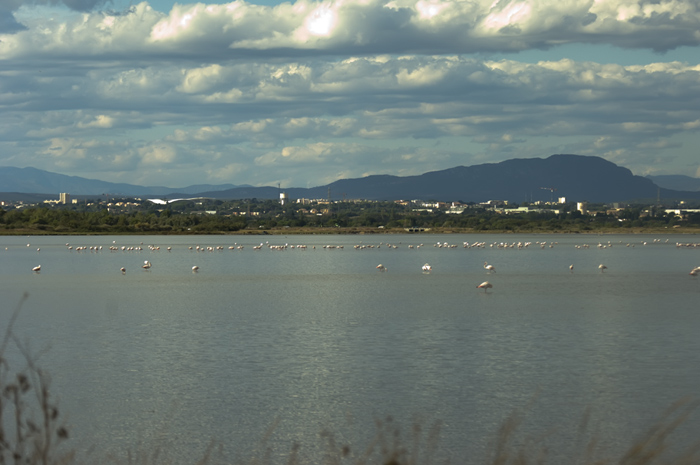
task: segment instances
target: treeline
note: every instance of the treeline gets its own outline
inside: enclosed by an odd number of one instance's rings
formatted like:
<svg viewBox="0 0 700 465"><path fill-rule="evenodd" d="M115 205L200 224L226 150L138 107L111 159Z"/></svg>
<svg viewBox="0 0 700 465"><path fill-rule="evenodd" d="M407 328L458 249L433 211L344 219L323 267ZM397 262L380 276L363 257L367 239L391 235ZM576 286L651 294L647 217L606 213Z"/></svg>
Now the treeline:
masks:
<svg viewBox="0 0 700 465"><path fill-rule="evenodd" d="M157 211L139 211L123 213L113 213L105 209L98 211L80 211L37 207L5 211L0 209L0 226L7 232L14 230L26 230L60 234L65 233L157 233L180 232L233 232L247 227L245 219L231 218L217 215L173 214L171 210Z"/></svg>
<svg viewBox="0 0 700 465"><path fill-rule="evenodd" d="M681 219L662 210L649 212L640 208L629 208L615 214L598 213L593 215L582 215L579 211L549 212L535 212L504 214L478 208L469 208L457 215L442 210L422 211L392 202L340 202L326 206L321 210L302 208L296 205L283 206L274 201L233 202L211 201L210 204L184 202L163 208L152 205L142 205L126 211L117 211L95 204L92 208L60 206L36 207L7 210L0 209L0 231L7 233L41 232L51 234L78 233L101 233L108 234L131 233L160 233L165 234L251 232L291 228L315 230L371 228L387 230L406 228L430 228L434 230L446 230L526 232L585 232L601 230L643 228L700 227L700 213Z"/></svg>

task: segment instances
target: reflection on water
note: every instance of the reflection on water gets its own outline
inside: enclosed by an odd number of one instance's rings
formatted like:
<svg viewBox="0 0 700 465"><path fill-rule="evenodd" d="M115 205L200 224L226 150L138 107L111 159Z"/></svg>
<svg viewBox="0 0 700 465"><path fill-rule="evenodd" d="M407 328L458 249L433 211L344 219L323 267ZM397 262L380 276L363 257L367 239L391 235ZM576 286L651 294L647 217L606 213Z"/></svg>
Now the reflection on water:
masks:
<svg viewBox="0 0 700 465"><path fill-rule="evenodd" d="M342 439L363 447L374 432L374 421L391 415L407 429L416 418L426 426L441 420L440 454L479 464L500 423L515 409L529 408L523 430L534 435L555 431L550 439L553 453L574 441L578 423L589 405L606 451L617 452L646 430L671 403L686 395L697 396L700 383L700 319L697 304L700 282L687 274L700 263L700 250L675 246L678 236L540 236L383 235L379 236L325 236L1 237L0 270L5 320L24 291L31 293L17 323L16 332L42 354L39 363L50 371L64 412L68 412L74 444L81 449L91 445L118 454L129 448L158 443L181 458L198 458L212 439L219 441L232 458L253 455L269 426L279 420L270 444L278 454L285 454L296 441L308 455L320 454L318 434L325 428L340 434ZM490 247L499 242L532 244L521 248ZM486 292L475 287L486 279L495 286ZM497 273L488 273L483 267L484 260L496 265ZM85 251L68 250L65 242L88 247ZM486 242L485 247L464 248L464 242ZM426 261L434 268L429 274L420 270ZM153 263L151 270L140 269L145 259ZM121 247L143 247L143 251L121 251ZM285 250L270 250L268 245L287 245ZM379 262L387 266L387 273L375 270ZM214 247L214 251L196 252L196 247ZM306 250L289 247L304 243ZM30 271L41 263L41 273Z"/></svg>

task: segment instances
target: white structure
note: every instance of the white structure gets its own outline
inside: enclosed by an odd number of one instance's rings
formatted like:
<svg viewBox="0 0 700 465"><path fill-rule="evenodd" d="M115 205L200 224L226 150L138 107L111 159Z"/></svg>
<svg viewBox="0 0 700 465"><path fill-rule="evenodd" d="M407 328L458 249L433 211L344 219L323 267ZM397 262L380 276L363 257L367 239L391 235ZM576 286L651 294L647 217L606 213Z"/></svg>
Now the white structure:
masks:
<svg viewBox="0 0 700 465"><path fill-rule="evenodd" d="M566 202L566 197L559 197L558 199L558 203L561 204L565 204Z"/></svg>
<svg viewBox="0 0 700 465"><path fill-rule="evenodd" d="M283 192L281 192L280 195L280 204L284 206L287 200L287 194Z"/></svg>
<svg viewBox="0 0 700 465"><path fill-rule="evenodd" d="M59 203L64 204L70 204L70 194L66 193L60 193L59 196Z"/></svg>
<svg viewBox="0 0 700 465"><path fill-rule="evenodd" d="M588 213L587 206L587 202L577 202L577 206L576 207L578 211L585 215L586 214Z"/></svg>

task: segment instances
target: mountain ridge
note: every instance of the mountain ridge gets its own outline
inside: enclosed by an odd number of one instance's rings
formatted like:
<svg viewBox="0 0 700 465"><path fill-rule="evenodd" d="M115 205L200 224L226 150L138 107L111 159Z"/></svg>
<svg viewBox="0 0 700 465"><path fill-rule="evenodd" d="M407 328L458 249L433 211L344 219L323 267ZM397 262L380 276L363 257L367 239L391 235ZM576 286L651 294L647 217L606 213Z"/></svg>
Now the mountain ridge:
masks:
<svg viewBox="0 0 700 465"><path fill-rule="evenodd" d="M412 176L401 177L388 175L375 175L353 179L342 179L326 185L312 188L290 188L284 190L290 198L326 198L330 188L332 198L360 198L370 200L420 199L428 200L476 202L491 200L505 200L516 202L543 200L552 200L556 191L556 197L566 197L568 201L619 202L638 200L651 201L659 197L676 199L700 200L700 192L687 192L661 188L645 177L633 175L630 170L598 157L564 154L558 154L543 158L512 159L500 162L450 168ZM273 189L252 191L237 188L217 193L205 192L201 196L215 196L219 198L274 198Z"/></svg>
<svg viewBox="0 0 700 465"><path fill-rule="evenodd" d="M360 178L341 179L325 185L308 188L288 188L283 190L289 198L327 199L330 190L331 199L337 200L341 198L375 200L416 199L444 201L480 202L490 200L507 200L513 202L548 200L564 197L569 201L612 202L664 199L700 200L700 192L674 190L659 186L647 177L635 176L630 170L599 157L567 154L557 154L544 158L515 158L500 162L456 167L403 177L384 174L372 175ZM280 189L272 186L237 186L232 184L212 185L207 184L176 188L115 183L53 173L35 168L0 167L0 192L13 192L30 194L45 193L57 197L59 192L67 192L74 196L98 195L173 198L200 196L221 199L279 199Z"/></svg>
<svg viewBox="0 0 700 465"><path fill-rule="evenodd" d="M222 190L241 187L233 184L212 185L208 184L193 185L181 188L170 188L162 186L143 186L126 183L117 183L55 173L32 167L19 168L15 167L0 167L0 192L6 192L36 194L43 194L67 192L73 195L103 195L107 193L111 195L137 196L148 195L165 195L177 192L188 194L194 194L207 190L214 190L218 187Z"/></svg>
<svg viewBox="0 0 700 465"><path fill-rule="evenodd" d="M689 191L700 191L700 178L697 178L685 175L650 175L645 176L660 187L676 190Z"/></svg>

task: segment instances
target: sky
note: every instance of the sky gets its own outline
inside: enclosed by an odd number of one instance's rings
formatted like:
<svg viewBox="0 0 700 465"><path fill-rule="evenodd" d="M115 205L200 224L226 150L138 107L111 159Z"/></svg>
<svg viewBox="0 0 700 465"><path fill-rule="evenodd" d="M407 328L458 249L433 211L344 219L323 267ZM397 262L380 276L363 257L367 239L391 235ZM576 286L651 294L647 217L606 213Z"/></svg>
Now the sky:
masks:
<svg viewBox="0 0 700 465"><path fill-rule="evenodd" d="M195 184L314 187L340 179L382 174L406 176L455 167L564 153L602 157L639 175L678 174L700 177L700 3L696 0L314 0L194 3L159 0L0 0L0 166L33 167L68 175L151 186L183 187Z"/></svg>

